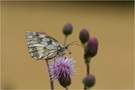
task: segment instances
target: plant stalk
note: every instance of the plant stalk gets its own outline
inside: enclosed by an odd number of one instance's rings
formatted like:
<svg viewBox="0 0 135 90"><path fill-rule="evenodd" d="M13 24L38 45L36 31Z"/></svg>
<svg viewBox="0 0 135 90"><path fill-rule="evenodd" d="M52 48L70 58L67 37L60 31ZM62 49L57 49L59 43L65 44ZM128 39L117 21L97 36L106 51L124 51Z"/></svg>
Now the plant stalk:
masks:
<svg viewBox="0 0 135 90"><path fill-rule="evenodd" d="M47 59L46 62L47 66L50 79L51 90L54 90L53 80L52 80L50 71L49 67L49 63Z"/></svg>
<svg viewBox="0 0 135 90"><path fill-rule="evenodd" d="M67 37L66 35L64 41L63 45L67 44L66 43Z"/></svg>
<svg viewBox="0 0 135 90"><path fill-rule="evenodd" d="M88 59L85 59L86 69L86 76L90 74L90 58L86 58ZM85 84L84 86L84 90L87 90L87 88Z"/></svg>
<svg viewBox="0 0 135 90"><path fill-rule="evenodd" d="M65 90L68 90L68 87L66 87Z"/></svg>
<svg viewBox="0 0 135 90"><path fill-rule="evenodd" d="M85 75L89 75L90 71L90 67L88 62L86 65L87 69L87 74Z"/></svg>

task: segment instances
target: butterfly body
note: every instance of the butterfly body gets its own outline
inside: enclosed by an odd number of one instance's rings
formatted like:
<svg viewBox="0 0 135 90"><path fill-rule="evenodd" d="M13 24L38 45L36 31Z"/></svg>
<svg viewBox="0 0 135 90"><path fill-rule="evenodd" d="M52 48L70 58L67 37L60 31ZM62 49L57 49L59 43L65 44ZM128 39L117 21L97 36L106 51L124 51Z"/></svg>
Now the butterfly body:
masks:
<svg viewBox="0 0 135 90"><path fill-rule="evenodd" d="M51 59L57 56L62 55L64 54L66 49L67 49L67 46L62 45L55 39L49 36L42 32L37 32L27 31L26 34L27 45L29 50L30 55L35 59L37 60L41 59L46 60Z"/></svg>

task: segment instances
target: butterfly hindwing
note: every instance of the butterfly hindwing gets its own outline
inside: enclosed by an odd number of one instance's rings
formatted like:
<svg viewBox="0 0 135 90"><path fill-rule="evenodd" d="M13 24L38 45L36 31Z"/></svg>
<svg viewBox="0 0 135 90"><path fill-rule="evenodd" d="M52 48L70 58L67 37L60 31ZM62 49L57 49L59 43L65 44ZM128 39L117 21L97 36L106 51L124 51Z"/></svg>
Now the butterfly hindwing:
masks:
<svg viewBox="0 0 135 90"><path fill-rule="evenodd" d="M39 59L43 59L45 60L50 59L56 56L57 56L57 52L61 47L61 46L58 42L58 41L53 38L49 36L44 33L40 32L36 32L28 31L26 33L26 38L29 51L30 55L37 60Z"/></svg>

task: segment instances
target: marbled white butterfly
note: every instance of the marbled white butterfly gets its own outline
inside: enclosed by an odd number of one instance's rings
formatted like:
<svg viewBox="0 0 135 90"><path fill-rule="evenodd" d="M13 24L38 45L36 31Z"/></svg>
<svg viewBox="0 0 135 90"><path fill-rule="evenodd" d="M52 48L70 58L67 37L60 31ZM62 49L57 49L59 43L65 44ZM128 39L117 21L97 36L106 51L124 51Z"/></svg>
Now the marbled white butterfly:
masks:
<svg viewBox="0 0 135 90"><path fill-rule="evenodd" d="M65 51L67 48L71 43L67 45L62 45L55 39L49 36L42 32L37 32L27 31L26 34L26 38L29 51L30 55L35 59L37 60L41 59L46 60L51 59L59 55L63 55Z"/></svg>

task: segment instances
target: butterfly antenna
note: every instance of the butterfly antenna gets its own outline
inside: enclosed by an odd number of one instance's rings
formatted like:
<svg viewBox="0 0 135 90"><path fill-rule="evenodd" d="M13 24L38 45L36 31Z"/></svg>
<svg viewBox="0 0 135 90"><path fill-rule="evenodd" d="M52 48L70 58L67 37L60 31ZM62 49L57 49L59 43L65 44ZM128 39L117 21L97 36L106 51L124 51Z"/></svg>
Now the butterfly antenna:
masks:
<svg viewBox="0 0 135 90"><path fill-rule="evenodd" d="M77 43L73 44L71 44L72 46L75 45L81 46Z"/></svg>
<svg viewBox="0 0 135 90"><path fill-rule="evenodd" d="M67 47L71 45L79 45L78 42L79 41L74 41L70 43L67 45ZM76 42L77 42L77 43L76 44Z"/></svg>
<svg viewBox="0 0 135 90"><path fill-rule="evenodd" d="M66 47L69 52L70 55L71 53L71 51L67 48L72 45L76 45L80 46L78 43L78 41L74 41L72 42L67 45L66 46Z"/></svg>

